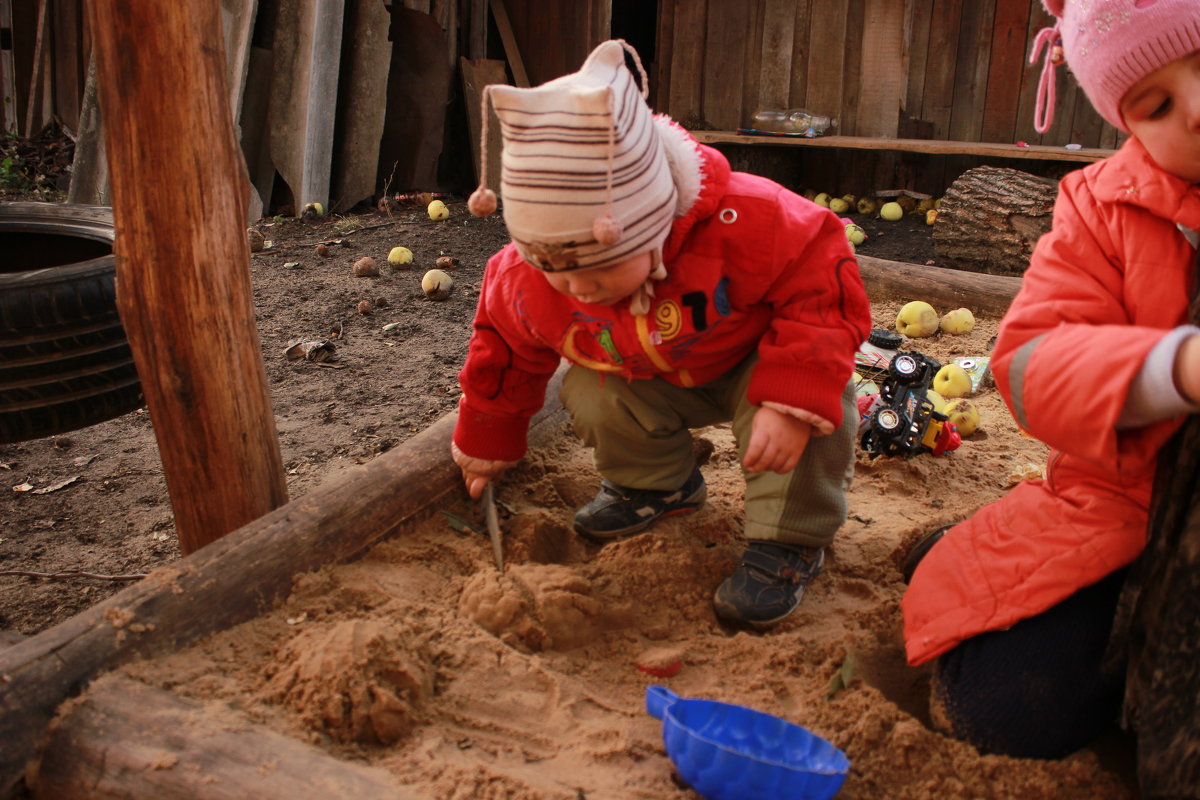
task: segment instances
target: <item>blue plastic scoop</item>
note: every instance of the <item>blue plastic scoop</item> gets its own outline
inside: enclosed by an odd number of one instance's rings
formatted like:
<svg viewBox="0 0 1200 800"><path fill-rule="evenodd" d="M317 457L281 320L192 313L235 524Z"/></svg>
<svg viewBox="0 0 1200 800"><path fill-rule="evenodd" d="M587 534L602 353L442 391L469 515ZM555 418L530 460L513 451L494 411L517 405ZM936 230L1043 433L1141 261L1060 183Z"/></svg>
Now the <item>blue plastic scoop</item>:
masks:
<svg viewBox="0 0 1200 800"><path fill-rule="evenodd" d="M663 686L648 686L645 705L649 714L663 721L663 736L666 750L680 776L706 800L828 800L840 790L850 766L848 758L831 743L805 729L781 718L741 706L700 699L683 699Z"/></svg>

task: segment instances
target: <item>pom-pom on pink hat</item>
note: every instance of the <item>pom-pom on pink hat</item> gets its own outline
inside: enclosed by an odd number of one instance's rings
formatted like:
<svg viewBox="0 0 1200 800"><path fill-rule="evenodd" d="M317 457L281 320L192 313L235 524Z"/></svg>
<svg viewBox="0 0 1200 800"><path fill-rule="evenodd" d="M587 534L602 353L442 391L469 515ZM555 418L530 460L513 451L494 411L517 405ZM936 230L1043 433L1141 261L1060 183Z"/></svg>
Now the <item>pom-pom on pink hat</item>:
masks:
<svg viewBox="0 0 1200 800"><path fill-rule="evenodd" d="M649 251L659 252L676 214L678 196L661 133L646 100L646 76L635 51L621 40L610 40L596 47L579 70L530 89L490 84L483 95L485 120L489 98L502 126L503 151L500 186L505 222L513 241L524 260L544 271L562 271L612 265ZM483 177L468 203L473 214L484 216L495 210L497 201ZM629 51L641 75L641 90L624 60ZM657 278L665 275L656 264Z"/></svg>
<svg viewBox="0 0 1200 800"><path fill-rule="evenodd" d="M1046 48L1045 62L1039 83L1034 128L1041 134L1051 127L1055 102L1055 65L1065 61L1098 113L1118 129L1129 132L1119 111L1120 101L1129 88L1147 75L1165 65L1200 49L1200 0L1042 0L1046 10L1057 18L1054 27L1041 30L1035 39L1030 58L1035 64L1042 49Z"/></svg>

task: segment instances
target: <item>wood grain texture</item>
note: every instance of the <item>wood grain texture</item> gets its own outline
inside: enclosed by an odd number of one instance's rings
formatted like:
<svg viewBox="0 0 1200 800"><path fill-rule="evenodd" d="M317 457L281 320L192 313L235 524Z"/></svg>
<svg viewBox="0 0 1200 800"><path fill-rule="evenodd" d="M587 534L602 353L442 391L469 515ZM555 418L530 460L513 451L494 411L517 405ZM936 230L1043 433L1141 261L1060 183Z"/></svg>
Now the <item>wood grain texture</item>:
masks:
<svg viewBox="0 0 1200 800"><path fill-rule="evenodd" d="M750 19L747 5L739 3L712 2L707 9L704 42L704 72L702 84L702 116L709 123L719 128L734 128L745 124L741 111L744 92L745 58L744 47Z"/></svg>
<svg viewBox="0 0 1200 800"><path fill-rule="evenodd" d="M416 795L400 786L389 771L346 759L251 721L246 715L220 702L199 702L126 678L107 675L69 706L54 723L36 768L32 770L33 800L57 800L86 797L90 800L226 800L233 797L273 800L318 797L328 800L415 800Z"/></svg>
<svg viewBox="0 0 1200 800"><path fill-rule="evenodd" d="M124 4L100 0L89 5L95 38L98 89L104 118L116 236L115 247L119 310L139 372L153 423L182 551L187 554L287 502L287 492L255 320L246 235L246 172L233 130L217 4ZM204 137L179 135L181 131L204 131Z"/></svg>
<svg viewBox="0 0 1200 800"><path fill-rule="evenodd" d="M1006 311L1021 285L1021 278L970 272L885 260L859 255L857 259L860 273L871 302L923 300L935 306L949 308L970 307L974 312L1001 315Z"/></svg>
<svg viewBox="0 0 1200 800"><path fill-rule="evenodd" d="M671 84L668 99L667 113L680 122L690 123L703 120L702 82L705 66L705 53L701 44L705 41L707 6L702 0L663 0L663 2L672 2L674 7L674 21L672 55Z"/></svg>
<svg viewBox="0 0 1200 800"><path fill-rule="evenodd" d="M726 130L696 130L691 134L703 143L747 144L770 147L825 148L842 148L920 153L939 155L966 155L1018 159L1089 163L1111 155L1114 150L1091 148L1071 149L1040 145L1024 147L1009 143L948 141L944 140L843 136L839 135L810 138L749 135Z"/></svg>
<svg viewBox="0 0 1200 800"><path fill-rule="evenodd" d="M1025 46L1030 0L1004 0L997 3L993 20L990 61L988 65L987 82L980 138L985 141L1015 141L1016 122L1021 83L1026 61Z"/></svg>
<svg viewBox="0 0 1200 800"><path fill-rule="evenodd" d="M794 47L796 15L795 3L788 0L764 0L762 44L757 93L754 105L765 108L789 108Z"/></svg>
<svg viewBox="0 0 1200 800"><path fill-rule="evenodd" d="M844 46L838 45L845 42L847 35L846 19L849 0L820 0L812 12L808 36L809 52L805 108L816 114L834 117L839 116L844 90Z"/></svg>

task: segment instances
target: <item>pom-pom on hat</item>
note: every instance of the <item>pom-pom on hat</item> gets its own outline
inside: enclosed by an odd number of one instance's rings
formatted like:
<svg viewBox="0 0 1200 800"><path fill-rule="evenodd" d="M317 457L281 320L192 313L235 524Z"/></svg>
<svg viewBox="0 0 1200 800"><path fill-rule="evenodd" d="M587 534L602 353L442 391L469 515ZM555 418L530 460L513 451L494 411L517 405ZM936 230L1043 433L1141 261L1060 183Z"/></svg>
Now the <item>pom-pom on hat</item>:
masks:
<svg viewBox="0 0 1200 800"><path fill-rule="evenodd" d="M1065 61L1098 113L1118 129L1129 132L1119 110L1120 100L1128 90L1145 76L1173 61L1200 49L1200 0L1042 0L1046 10L1057 18L1054 27L1041 30L1035 39L1029 62L1036 63L1042 49L1046 48L1045 61L1039 83L1034 124L1039 134L1048 130L1052 124L1055 99L1054 66Z"/></svg>
<svg viewBox="0 0 1200 800"><path fill-rule="evenodd" d="M635 52L621 40L610 40L596 47L579 70L530 89L491 84L484 92L484 119L489 98L502 126L503 152L500 186L505 220L510 236L523 258L544 271L562 271L611 265L662 247L676 213L677 191L661 135L645 100L647 79ZM496 208L496 200L484 177L468 204L473 214L484 216ZM628 49L641 73L642 90L624 61Z"/></svg>

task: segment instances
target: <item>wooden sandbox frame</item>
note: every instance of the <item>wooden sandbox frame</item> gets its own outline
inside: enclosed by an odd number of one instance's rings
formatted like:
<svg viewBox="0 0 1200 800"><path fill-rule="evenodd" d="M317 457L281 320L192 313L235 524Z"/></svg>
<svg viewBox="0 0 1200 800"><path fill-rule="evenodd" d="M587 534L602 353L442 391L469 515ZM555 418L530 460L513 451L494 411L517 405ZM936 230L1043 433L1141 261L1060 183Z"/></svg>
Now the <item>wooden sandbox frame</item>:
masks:
<svg viewBox="0 0 1200 800"><path fill-rule="evenodd" d="M201 723L183 698L130 681L101 677L121 664L182 649L202 638L253 618L285 598L296 575L355 558L375 543L395 533L450 492L461 491L459 471L448 455L457 412L452 412L396 448L178 560L97 605L0 653L0 797L11 796L25 778L37 797L77 796L83 786L91 797L110 797L102 787L118 785L123 797L227 797L231 781L259 798L294 797L297 784L329 786L329 797L408 797L383 771L344 762L311 745L293 741L247 721L234 726ZM945 309L964 306L981 313L1002 314L1020 286L1020 279L859 257L859 267L872 301L922 299ZM566 415L557 399L562 369L547 391L547 402L531 426L531 442L544 441L564 430ZM195 765L220 768L222 781L205 789ZM154 766L169 752L170 766L186 757L192 772ZM82 701L63 703L95 682ZM264 774L262 763L279 764ZM171 781L179 796L166 791ZM154 735L156 747L142 740Z"/></svg>

